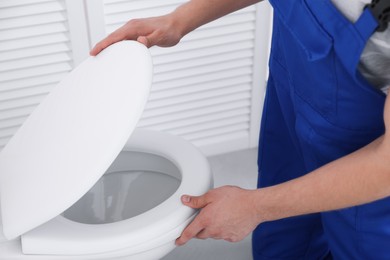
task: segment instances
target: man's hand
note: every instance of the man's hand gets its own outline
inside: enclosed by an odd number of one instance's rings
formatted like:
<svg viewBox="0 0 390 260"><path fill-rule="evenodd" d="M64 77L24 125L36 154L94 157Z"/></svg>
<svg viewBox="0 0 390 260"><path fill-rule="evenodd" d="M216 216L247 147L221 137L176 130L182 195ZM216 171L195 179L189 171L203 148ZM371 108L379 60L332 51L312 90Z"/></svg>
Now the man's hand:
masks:
<svg viewBox="0 0 390 260"><path fill-rule="evenodd" d="M196 197L186 195L182 196L182 203L190 207L197 209L202 209L198 215L185 229L182 233L180 238L176 240L176 245L183 245L192 238L207 239L205 238L223 239L227 241L234 242L240 241L253 231L260 222L260 217L256 214L255 203L253 193L256 191L246 190L233 186L225 186L210 191L202 196Z"/></svg>
<svg viewBox="0 0 390 260"><path fill-rule="evenodd" d="M175 20L172 14L169 15L140 19L131 20L121 27L109 35L104 39L95 45L93 49L90 52L91 56L95 56L110 45L123 40L136 40L149 48L155 45L162 47L168 47L176 45L182 37L179 24L175 24Z"/></svg>
<svg viewBox="0 0 390 260"><path fill-rule="evenodd" d="M144 45L148 48L155 45L162 47L168 47L176 45L182 37L200 26L232 12L261 1L262 0L191 0L181 5L176 10L169 14L161 16L148 18L131 20L127 23L98 43L95 46L90 52L91 56L95 56L100 52L111 44L124 40L136 40Z"/></svg>

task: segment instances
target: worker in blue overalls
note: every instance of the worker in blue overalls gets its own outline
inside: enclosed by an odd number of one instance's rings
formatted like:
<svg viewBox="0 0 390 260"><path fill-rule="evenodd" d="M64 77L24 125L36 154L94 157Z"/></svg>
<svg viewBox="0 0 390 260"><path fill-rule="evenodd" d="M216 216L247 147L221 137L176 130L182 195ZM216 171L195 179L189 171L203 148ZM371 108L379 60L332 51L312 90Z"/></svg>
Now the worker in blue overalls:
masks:
<svg viewBox="0 0 390 260"><path fill-rule="evenodd" d="M182 203L194 208L202 208L201 212L184 231L176 243L182 245L192 238L214 238L237 242L253 231L253 259L390 259L390 169L390 133L384 129L390 126L390 101L386 102L386 86L390 85L390 34L387 26L390 15L390 0L331 0L270 0L274 8L274 20L270 70L260 136L259 155L259 188L255 190L245 190L238 187L227 186L212 190L200 197L182 196ZM125 39L134 39L148 46L171 46L177 44L183 36L201 25L259 1L255 0L192 0L184 4L168 15L152 18L132 20L96 45L90 54L95 55L110 44Z"/></svg>

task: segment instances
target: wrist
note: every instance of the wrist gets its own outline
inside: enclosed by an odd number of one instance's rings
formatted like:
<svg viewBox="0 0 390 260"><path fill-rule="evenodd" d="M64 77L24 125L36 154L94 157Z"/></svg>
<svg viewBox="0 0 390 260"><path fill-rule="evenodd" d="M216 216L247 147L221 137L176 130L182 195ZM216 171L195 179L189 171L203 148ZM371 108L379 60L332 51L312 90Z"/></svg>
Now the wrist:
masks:
<svg viewBox="0 0 390 260"><path fill-rule="evenodd" d="M185 23L180 17L180 14L176 13L176 10L168 15L170 20L170 27L174 32L177 36L180 39L186 35L189 32Z"/></svg>
<svg viewBox="0 0 390 260"><path fill-rule="evenodd" d="M255 190L248 190L248 196L247 201L249 201L249 207L250 213L253 217L255 221L259 224L264 222L269 221L269 217L267 217L268 213L266 211L265 206L264 208L265 203L264 199L262 195L262 189L259 189Z"/></svg>
<svg viewBox="0 0 390 260"><path fill-rule="evenodd" d="M191 6L191 3L188 3L180 6L171 13L170 13L172 25L180 36L181 38L184 37L184 36L197 28L202 25L200 21L196 21L198 20L193 17L194 13L195 12Z"/></svg>
<svg viewBox="0 0 390 260"><path fill-rule="evenodd" d="M280 201L278 203L277 194L273 192L271 187L268 188L262 188L252 191L254 192L253 197L254 201L253 205L255 212L256 217L259 223L276 220L285 217L283 212Z"/></svg>

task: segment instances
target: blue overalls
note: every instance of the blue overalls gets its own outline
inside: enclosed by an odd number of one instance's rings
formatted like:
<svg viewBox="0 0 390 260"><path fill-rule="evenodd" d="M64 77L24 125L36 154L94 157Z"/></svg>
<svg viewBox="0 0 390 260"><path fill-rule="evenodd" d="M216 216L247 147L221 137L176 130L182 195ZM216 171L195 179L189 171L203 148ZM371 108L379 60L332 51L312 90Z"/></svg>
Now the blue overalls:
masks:
<svg viewBox="0 0 390 260"><path fill-rule="evenodd" d="M383 112L385 95L371 86L360 74L357 70L359 59L366 42L375 30L377 23L369 11L365 10L356 23L349 22L329 0L271 0L274 10L274 24L270 64L270 72L262 121L258 161L259 167L259 187L274 185L303 175L325 164L350 153L366 145L384 133ZM390 197L370 204L336 211L288 218L259 225L253 233L253 255L255 260L264 259L322 259L331 252L334 259L376 259L390 259Z"/></svg>

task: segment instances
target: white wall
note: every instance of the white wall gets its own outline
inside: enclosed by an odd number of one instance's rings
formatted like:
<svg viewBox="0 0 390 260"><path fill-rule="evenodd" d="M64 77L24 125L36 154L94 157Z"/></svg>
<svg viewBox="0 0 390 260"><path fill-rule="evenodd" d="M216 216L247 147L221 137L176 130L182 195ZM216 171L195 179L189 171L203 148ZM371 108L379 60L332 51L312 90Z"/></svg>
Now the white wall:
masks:
<svg viewBox="0 0 390 260"><path fill-rule="evenodd" d="M261 4L247 8L204 26L183 38L180 44L172 48L151 47L154 65L154 79L150 99L139 126L165 131L181 136L196 145L208 155L221 153L257 146L259 124L266 80L269 38L270 10L267 2ZM170 11L187 0L79 0L0 0L0 149L4 146L27 117L52 88L76 65L87 57L89 49L99 40L132 18L160 15Z"/></svg>

